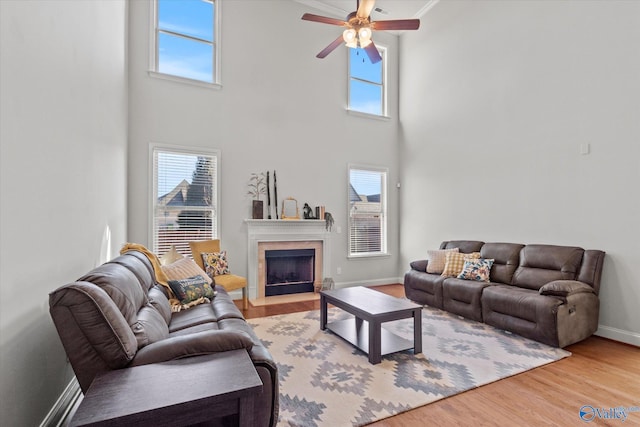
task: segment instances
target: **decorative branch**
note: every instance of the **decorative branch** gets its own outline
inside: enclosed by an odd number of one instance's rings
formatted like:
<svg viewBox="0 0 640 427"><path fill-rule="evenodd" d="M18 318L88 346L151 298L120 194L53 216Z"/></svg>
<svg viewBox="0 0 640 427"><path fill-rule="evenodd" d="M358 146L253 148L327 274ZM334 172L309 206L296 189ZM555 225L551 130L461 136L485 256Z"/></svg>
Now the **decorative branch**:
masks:
<svg viewBox="0 0 640 427"><path fill-rule="evenodd" d="M249 189L247 194L251 196L256 200L260 200L260 195L266 194L265 173L263 172L259 174L255 173L252 173L248 185Z"/></svg>

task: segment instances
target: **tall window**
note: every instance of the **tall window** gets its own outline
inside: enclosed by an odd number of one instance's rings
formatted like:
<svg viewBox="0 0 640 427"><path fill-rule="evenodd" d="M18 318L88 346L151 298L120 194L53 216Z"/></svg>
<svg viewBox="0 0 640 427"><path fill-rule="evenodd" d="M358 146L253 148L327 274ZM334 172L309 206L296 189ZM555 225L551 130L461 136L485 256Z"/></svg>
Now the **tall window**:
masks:
<svg viewBox="0 0 640 427"><path fill-rule="evenodd" d="M361 48L354 48L348 49L349 53L349 100L348 105L349 110L380 116L386 116L385 70L386 58L386 53L385 49L378 47L383 60L373 65L368 57L367 53Z"/></svg>
<svg viewBox="0 0 640 427"><path fill-rule="evenodd" d="M349 257L379 255L387 253L386 224L386 205L387 169L381 168L362 167L349 165Z"/></svg>
<svg viewBox="0 0 640 427"><path fill-rule="evenodd" d="M161 74L209 83L217 83L217 41L216 8L217 0L155 0L155 22L154 40L155 44L154 71Z"/></svg>
<svg viewBox="0 0 640 427"><path fill-rule="evenodd" d="M165 254L173 244L183 255L190 255L188 242L194 240L205 240L217 238L218 210L218 153L214 151L204 152L153 146L152 150L153 164L152 222L153 252L159 255Z"/></svg>

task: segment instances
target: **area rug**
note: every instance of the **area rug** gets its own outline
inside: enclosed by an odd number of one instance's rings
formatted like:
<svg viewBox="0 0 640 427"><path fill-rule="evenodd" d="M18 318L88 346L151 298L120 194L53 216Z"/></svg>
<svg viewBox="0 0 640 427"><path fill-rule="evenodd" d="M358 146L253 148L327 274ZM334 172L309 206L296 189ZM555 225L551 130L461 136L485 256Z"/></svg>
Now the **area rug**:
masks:
<svg viewBox="0 0 640 427"><path fill-rule="evenodd" d="M296 313L248 320L278 365L280 386L280 409L278 426L312 427L317 426L360 426L535 368L570 356L570 352L555 348L426 306L422 311L423 354L416 354L411 350L383 356L381 364L371 365L366 354L329 331L319 331L319 311ZM413 319L383 323L383 327L407 339L413 339ZM337 308L329 308L329 322L353 316Z"/></svg>

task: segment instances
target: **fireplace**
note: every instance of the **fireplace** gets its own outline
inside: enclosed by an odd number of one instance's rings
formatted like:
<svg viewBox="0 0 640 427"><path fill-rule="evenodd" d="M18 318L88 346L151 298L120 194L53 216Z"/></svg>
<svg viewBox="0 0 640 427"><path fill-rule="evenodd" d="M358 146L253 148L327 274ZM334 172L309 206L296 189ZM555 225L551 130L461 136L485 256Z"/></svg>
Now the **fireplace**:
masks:
<svg viewBox="0 0 640 427"><path fill-rule="evenodd" d="M288 250L269 250L265 251L266 282L265 285L265 296L269 296L309 292L313 292L315 276L314 268L315 260L315 249L290 249Z"/></svg>
<svg viewBox="0 0 640 427"><path fill-rule="evenodd" d="M310 282L293 292L306 293L313 292L315 288L321 287L323 278L329 276L330 269L329 260L329 239L330 235L325 228L325 221L315 220L245 220L248 228L248 274L249 298L259 303L269 296L281 295L279 288L285 289L294 282ZM269 279L268 267L270 273L273 268L280 269L285 262L279 258L287 258L298 251L301 256L295 256L295 263L302 263L305 267L296 267L296 270L275 274L281 278L276 280ZM267 261L267 253L275 259ZM266 265L275 262L275 267ZM313 260L309 258L313 251Z"/></svg>

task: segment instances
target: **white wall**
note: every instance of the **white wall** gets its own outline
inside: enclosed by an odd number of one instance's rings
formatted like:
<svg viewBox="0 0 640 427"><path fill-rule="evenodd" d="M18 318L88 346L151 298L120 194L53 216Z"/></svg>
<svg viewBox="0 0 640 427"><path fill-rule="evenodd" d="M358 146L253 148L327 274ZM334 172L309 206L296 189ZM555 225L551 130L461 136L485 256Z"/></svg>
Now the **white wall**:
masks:
<svg viewBox="0 0 640 427"><path fill-rule="evenodd" d="M424 17L421 31L404 35L401 41L401 179L403 183L401 223L402 263L425 256L426 249L437 247L443 239L460 239L574 245L607 251L601 289L600 335L640 345L640 283L637 255L640 245L640 202L637 192L640 176L640 2L625 1L452 1L442 0ZM590 144L591 154L580 155L580 144Z"/></svg>
<svg viewBox="0 0 640 427"><path fill-rule="evenodd" d="M210 90L155 78L149 76L150 1L138 1L130 3L130 72L129 223L130 240L151 245L149 226L150 171L148 166L149 144L153 142L189 146L221 149L221 215L220 234L223 248L228 249L231 271L241 275L247 275L247 240L245 219L251 216L251 199L245 194L251 172L277 171L279 201L288 196L297 198L300 204L323 205L332 213L343 233L332 235L332 270L342 267L342 274L333 276L337 283L366 282L381 279L398 280L398 198L395 183L398 178L397 121L397 36L377 32L375 40L388 47L389 65L390 122L352 116L346 113L347 79L347 51L342 46L322 61L314 56L340 34L340 28L300 20L302 14L310 10L293 0L265 1L223 1L221 14L222 90ZM392 257L365 260L347 260L347 165L349 161L389 167L389 246Z"/></svg>
<svg viewBox="0 0 640 427"><path fill-rule="evenodd" d="M48 292L75 279L105 259L115 255L117 243L109 254L104 236L106 227L110 228L112 242L124 242L126 231L126 138L127 115L126 92L126 6L124 1L4 1L0 2L0 74L1 78L0 143L1 202L0 211L0 425L6 426L35 426L42 421L73 375L48 311Z"/></svg>

